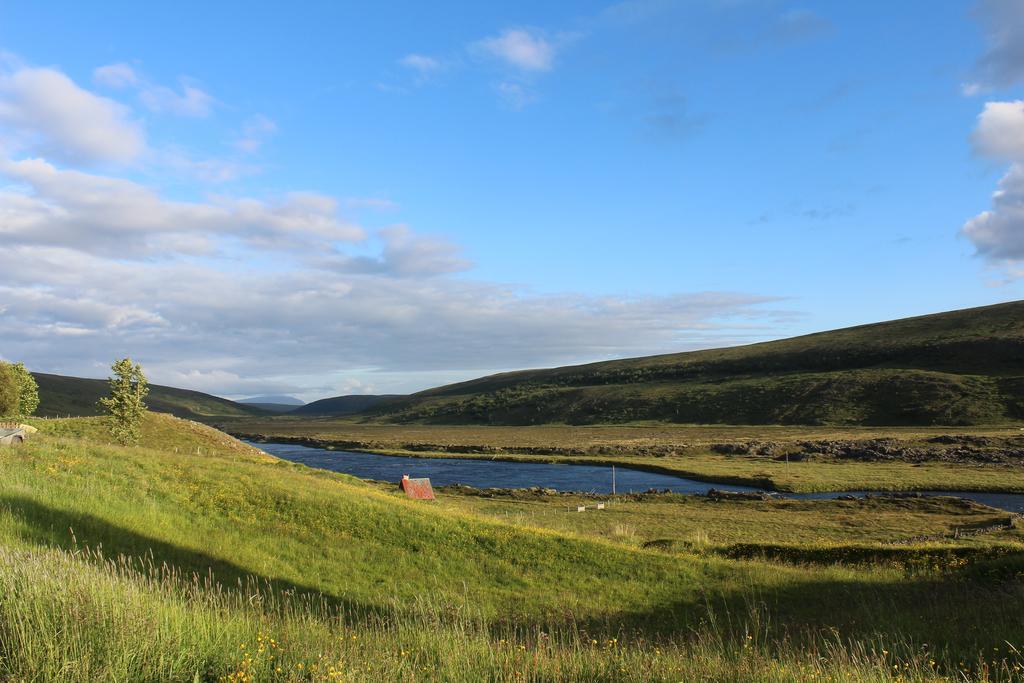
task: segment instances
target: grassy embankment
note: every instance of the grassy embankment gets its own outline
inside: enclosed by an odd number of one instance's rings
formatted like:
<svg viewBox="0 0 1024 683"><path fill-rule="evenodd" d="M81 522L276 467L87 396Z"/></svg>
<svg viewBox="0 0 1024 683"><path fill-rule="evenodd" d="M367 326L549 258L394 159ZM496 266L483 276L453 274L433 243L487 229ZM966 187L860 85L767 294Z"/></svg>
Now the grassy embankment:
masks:
<svg viewBox="0 0 1024 683"><path fill-rule="evenodd" d="M1020 526L972 537L970 530L1006 524L1010 514L956 498L877 498L850 500L746 500L714 499L703 496L672 494L652 496L566 494L553 496L511 491L505 493L475 492L445 486L438 506L528 527L547 529L602 539L631 546L678 547L711 552L727 552L733 545L761 544L815 546L895 544L923 536L956 539L955 546L985 546L1006 541L1024 541ZM588 509L582 514L576 512L578 505ZM606 509L595 508L600 501Z"/></svg>
<svg viewBox="0 0 1024 683"><path fill-rule="evenodd" d="M1024 448L1022 434L1017 427L906 428L854 427L688 426L656 425L630 426L553 426L511 427L415 425L365 425L345 419L260 418L232 421L223 427L235 434L260 435L270 440L297 440L315 445L419 457L462 457L545 462L612 464L668 473L707 481L750 485L783 491L904 490L956 490L1024 492L1024 471L1019 462L947 462L938 457L921 461L855 459L816 454L800 459L800 454L817 449L813 444L838 441L864 443L886 439L903 448L925 450L938 456L958 446L934 442L935 438L956 435L988 437ZM715 451L717 447L749 443L774 445L771 454L725 454Z"/></svg>
<svg viewBox="0 0 1024 683"><path fill-rule="evenodd" d="M843 565L843 546L816 541L782 530L779 513L773 539L808 543L822 555L812 564L730 560L702 552L645 550L584 528L539 529L444 496L438 504L417 503L348 477L276 461L203 427L160 416L148 417L142 448L108 446L96 419L35 421L43 432L25 447L0 451L0 678L19 680L465 680L845 680L1020 679L1022 546L1010 536L950 553L951 543L896 550L926 561ZM991 511L940 506L908 509L923 530L981 522ZM652 514L651 521L687 513L687 503ZM843 510L846 517L871 518L880 510ZM642 507L630 523L646 528ZM838 511L834 504L822 504L822 516Z"/></svg>

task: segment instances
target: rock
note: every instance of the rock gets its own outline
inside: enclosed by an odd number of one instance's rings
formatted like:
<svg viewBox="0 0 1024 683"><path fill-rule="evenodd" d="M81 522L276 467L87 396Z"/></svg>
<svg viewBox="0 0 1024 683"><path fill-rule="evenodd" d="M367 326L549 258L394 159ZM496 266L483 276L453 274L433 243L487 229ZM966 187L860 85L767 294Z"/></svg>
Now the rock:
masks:
<svg viewBox="0 0 1024 683"><path fill-rule="evenodd" d="M708 490L706 496L711 499L716 500L769 500L775 497L766 492L741 492L722 490L713 488Z"/></svg>
<svg viewBox="0 0 1024 683"><path fill-rule="evenodd" d="M749 444L741 443L719 443L710 446L710 450L716 453L728 455L742 455L749 454L751 450Z"/></svg>

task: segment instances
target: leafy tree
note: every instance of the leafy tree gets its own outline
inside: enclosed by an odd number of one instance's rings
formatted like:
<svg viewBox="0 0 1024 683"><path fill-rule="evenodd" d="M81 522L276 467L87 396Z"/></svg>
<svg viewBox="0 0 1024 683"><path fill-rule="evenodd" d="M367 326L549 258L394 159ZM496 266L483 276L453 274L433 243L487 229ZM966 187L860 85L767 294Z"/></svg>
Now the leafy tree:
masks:
<svg viewBox="0 0 1024 683"><path fill-rule="evenodd" d="M19 416L28 416L34 414L40 403L38 388L38 384L32 375L25 367L23 363L17 363L9 367L16 378L19 396L17 409L16 411Z"/></svg>
<svg viewBox="0 0 1024 683"><path fill-rule="evenodd" d="M146 409L144 399L148 393L147 381L140 364L133 362L129 357L115 361L111 366L114 376L109 379L111 396L100 399L100 405L110 416L110 431L115 440L122 445L132 445L138 442L140 435L141 422Z"/></svg>
<svg viewBox="0 0 1024 683"><path fill-rule="evenodd" d="M0 416L12 416L17 412L19 401L19 388L18 379L11 365L6 363L0 362Z"/></svg>

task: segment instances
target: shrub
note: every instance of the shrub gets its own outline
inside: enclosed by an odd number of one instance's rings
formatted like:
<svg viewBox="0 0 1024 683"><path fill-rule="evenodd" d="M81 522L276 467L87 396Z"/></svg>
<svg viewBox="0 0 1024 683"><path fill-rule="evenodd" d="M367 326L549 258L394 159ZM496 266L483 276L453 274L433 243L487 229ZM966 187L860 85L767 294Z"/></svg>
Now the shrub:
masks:
<svg viewBox="0 0 1024 683"><path fill-rule="evenodd" d="M18 390L18 402L16 414L20 416L28 416L34 414L40 403L38 385L31 373L26 369L23 363L18 363L9 366L16 379L16 383Z"/></svg>
<svg viewBox="0 0 1024 683"><path fill-rule="evenodd" d="M0 362L0 415L5 416L12 416L18 412L19 398L19 387L17 375L10 364Z"/></svg>
<svg viewBox="0 0 1024 683"><path fill-rule="evenodd" d="M146 409L144 399L148 393L147 381L140 364L133 362L129 357L115 361L112 365L114 376L109 379L111 396L100 399L100 405L111 417L110 427L111 433L115 440L122 445L131 445L137 443L140 437L141 422Z"/></svg>

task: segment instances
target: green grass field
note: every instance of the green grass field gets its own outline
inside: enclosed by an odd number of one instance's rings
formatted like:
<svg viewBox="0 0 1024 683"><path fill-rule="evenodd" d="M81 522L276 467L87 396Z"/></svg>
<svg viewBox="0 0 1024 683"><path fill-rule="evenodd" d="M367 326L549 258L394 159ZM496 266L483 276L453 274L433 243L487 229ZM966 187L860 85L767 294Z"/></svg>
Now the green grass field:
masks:
<svg viewBox="0 0 1024 683"><path fill-rule="evenodd" d="M919 530L944 532L1001 517L995 510L941 502L842 506L834 502L743 508L733 501L715 509L693 498L622 502L610 510L617 518L564 517L555 508L512 509L507 502L450 494L433 503L407 501L390 489L271 458L205 426L150 414L140 448L110 446L100 419L34 420L42 431L26 446L0 452L0 680L172 680L563 681L586 680L1021 680L1023 547L1014 531L965 542L892 546L883 542ZM772 562L753 552L734 560L706 548L762 544ZM641 547L650 536L688 541L668 549ZM779 556L780 543L807 555Z"/></svg>
<svg viewBox="0 0 1024 683"><path fill-rule="evenodd" d="M881 498L848 500L715 500L702 496L669 494L656 496L534 495L525 492L486 496L465 492L456 487L446 490L437 506L447 509L463 511L522 526L583 535L632 546L661 545L665 541L698 550L738 544L796 544L818 546L849 544L895 543L922 536L955 536L958 532L1005 523L1009 514L957 499L893 499ZM982 544L1023 539L1019 527L1002 532L958 540L957 545ZM576 511L580 505L587 509L583 514ZM602 511L596 508L598 502L606 505Z"/></svg>

